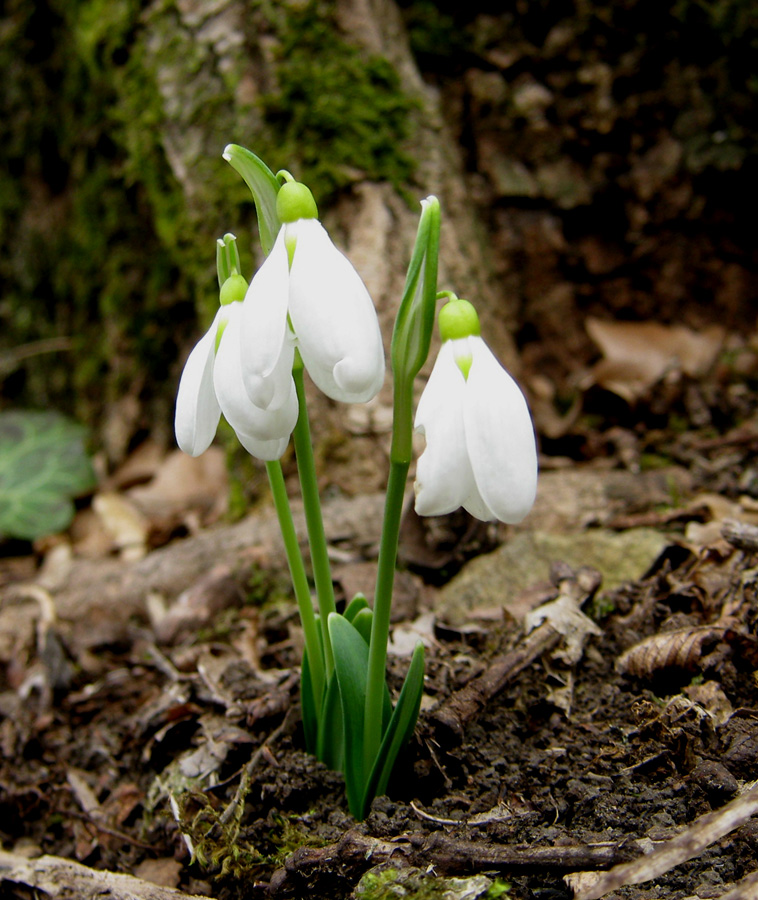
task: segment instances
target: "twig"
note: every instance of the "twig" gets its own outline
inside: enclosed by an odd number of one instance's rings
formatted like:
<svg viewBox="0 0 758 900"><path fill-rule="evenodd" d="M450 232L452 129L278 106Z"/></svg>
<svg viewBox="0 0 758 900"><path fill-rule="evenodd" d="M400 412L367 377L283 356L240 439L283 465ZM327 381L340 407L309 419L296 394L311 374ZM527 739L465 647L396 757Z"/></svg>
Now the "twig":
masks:
<svg viewBox="0 0 758 900"><path fill-rule="evenodd" d="M748 523L733 519L725 519L722 525L721 533L725 540L738 549L750 552L754 552L758 550L758 527Z"/></svg>
<svg viewBox="0 0 758 900"><path fill-rule="evenodd" d="M545 652L554 648L561 641L561 635L547 622L543 622L520 642L516 647L499 658L482 674L451 696L429 715L429 721L433 728L443 728L459 738L463 735L466 724L475 718L488 702L524 669Z"/></svg>
<svg viewBox="0 0 758 900"><path fill-rule="evenodd" d="M331 878L336 870L349 877L357 877L368 868L393 860L401 865L432 868L440 874L461 874L482 871L519 869L543 871L547 868L562 870L591 869L605 869L639 852L635 844L627 842L586 845L536 847L530 844L506 845L456 839L442 832L407 834L395 840L384 840L368 836L355 829L345 833L339 842L322 848L301 847L286 860L284 868L276 873L270 884L270 893L274 896L280 893L291 893L294 881L308 883L311 892L320 872Z"/></svg>
<svg viewBox="0 0 758 900"><path fill-rule="evenodd" d="M243 770L235 796L221 815L219 820L222 825L226 825L240 813L249 790L253 774L262 756L270 750L270 744L275 743L290 726L293 718L293 707L290 707L281 723L263 742L253 754Z"/></svg>
<svg viewBox="0 0 758 900"><path fill-rule="evenodd" d="M0 850L0 884L7 882L17 885L24 885L45 895L50 900L68 900L74 896L79 900L102 900L105 896L111 900L212 900L204 895L190 895L174 889L165 887L125 874L93 869L68 859L47 855L32 860L17 854Z"/></svg>
<svg viewBox="0 0 758 900"><path fill-rule="evenodd" d="M606 894L628 885L641 883L663 875L672 868L700 855L707 847L741 825L758 811L758 784L754 784L751 788L720 809L702 816L689 827L648 854L630 862L619 865L599 877L592 885L580 888L576 894L576 900L598 900Z"/></svg>

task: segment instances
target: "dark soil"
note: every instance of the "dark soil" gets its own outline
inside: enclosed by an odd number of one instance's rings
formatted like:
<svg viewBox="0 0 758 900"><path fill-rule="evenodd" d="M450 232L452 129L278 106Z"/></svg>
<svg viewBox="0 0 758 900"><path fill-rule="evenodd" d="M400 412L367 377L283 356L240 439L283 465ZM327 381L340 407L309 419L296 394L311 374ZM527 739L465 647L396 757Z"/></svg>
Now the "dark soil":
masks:
<svg viewBox="0 0 758 900"><path fill-rule="evenodd" d="M518 625L508 620L461 632L439 623L427 665L427 705L412 743L401 757L387 797L377 799L367 820L359 825L347 813L340 776L324 769L304 752L298 710L293 611L287 606L245 607L234 627L253 626L262 669L245 659L243 643L214 639L159 649L145 630L135 630L132 645L104 648L95 659L71 661L51 627L38 662L41 677L19 689L11 670L1 697L0 833L6 849L28 847L100 868L139 873L146 860L173 861L174 882L184 890L230 900L258 896L349 897L364 874L378 863L398 870L412 862L418 879L404 889L410 897L436 876L485 873L510 884L509 898L572 897L563 876L575 869L597 869L638 855L633 839L662 840L732 799L755 775L758 752L758 689L753 675L758 657L754 626L758 611L754 580L755 550L721 541L696 553L673 541L646 579L586 604L603 631L589 638L576 665L564 661L561 640L508 680L457 735L442 724L438 711L450 696L481 676L524 638ZM612 896L634 899L716 897L758 867L758 827L751 820L697 856L648 884L626 887ZM708 623L717 623L704 638L644 649L619 672L620 653L648 636L701 634ZM0 897L31 897L25 886L7 884ZM390 683L399 682L406 663L394 660ZM248 787L235 817L233 800L244 780ZM559 567L555 582L574 576Z"/></svg>

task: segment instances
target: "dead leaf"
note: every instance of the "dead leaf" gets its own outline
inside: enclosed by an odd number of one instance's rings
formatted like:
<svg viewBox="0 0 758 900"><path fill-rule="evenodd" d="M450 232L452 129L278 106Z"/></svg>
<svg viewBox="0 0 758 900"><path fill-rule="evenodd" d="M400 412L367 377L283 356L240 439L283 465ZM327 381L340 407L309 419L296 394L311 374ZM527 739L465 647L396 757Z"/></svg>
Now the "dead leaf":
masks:
<svg viewBox="0 0 758 900"><path fill-rule="evenodd" d="M142 558L147 552L148 523L144 515L125 496L111 492L97 494L93 500L93 508L99 519L103 528L110 534L114 547L124 561L134 561Z"/></svg>
<svg viewBox="0 0 758 900"><path fill-rule="evenodd" d="M148 485L133 487L126 494L148 518L164 520L171 517L177 517L191 510L199 511L204 525L216 520L226 509L228 493L228 481L224 451L218 447L211 447L199 457L193 458L178 450L169 454L160 465L153 480Z"/></svg>
<svg viewBox="0 0 758 900"><path fill-rule="evenodd" d="M725 337L725 330L716 324L699 333L683 326L668 326L653 322L617 322L588 317L585 324L586 329L605 357L593 367L591 375L593 382L632 403L645 393L669 371L677 369L694 378L701 377L713 366Z"/></svg>
<svg viewBox="0 0 758 900"><path fill-rule="evenodd" d="M674 668L688 670L695 670L703 655L703 650L707 645L721 640L727 632L727 626L706 625L676 629L654 635L643 640L627 650L617 659L616 667L619 672L640 677L650 676L664 669Z"/></svg>
<svg viewBox="0 0 758 900"><path fill-rule="evenodd" d="M144 859L134 871L135 877L164 887L175 888L179 886L182 867L181 862L173 858L162 857L157 859Z"/></svg>
<svg viewBox="0 0 758 900"><path fill-rule="evenodd" d="M579 608L578 594L574 592L562 592L557 599L533 610L525 618L525 630L530 633L540 624L546 621L564 637L563 648L554 652L553 656L562 660L569 665L575 665L582 658L584 645L590 635L602 635L602 630L587 616Z"/></svg>

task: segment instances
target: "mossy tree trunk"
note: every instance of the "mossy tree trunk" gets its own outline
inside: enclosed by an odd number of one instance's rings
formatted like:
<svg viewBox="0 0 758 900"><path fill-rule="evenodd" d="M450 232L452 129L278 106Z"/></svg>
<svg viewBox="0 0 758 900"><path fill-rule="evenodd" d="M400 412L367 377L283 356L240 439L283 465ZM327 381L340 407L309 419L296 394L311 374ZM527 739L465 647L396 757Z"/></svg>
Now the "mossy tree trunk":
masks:
<svg viewBox="0 0 758 900"><path fill-rule="evenodd" d="M217 302L214 240L229 229L239 234L249 277L260 257L254 235L254 212L246 187L220 157L226 142L239 142L261 155L274 170L285 166L312 186L325 221L365 277L389 334L416 228L420 200L430 192L439 195L444 215L441 283L494 308L487 242L468 203L459 152L445 125L437 93L423 84L398 9L392 0L273 3L239 0L156 0L144 6L135 0L52 0L40 10L18 0L8 19L27 52L14 63L8 40L5 64L22 80L34 77L45 100L38 109L13 110L25 121L14 161L19 174L13 185L18 226L7 242L17 268L12 298L7 299L8 345L65 333L75 352L28 362L6 386L23 401L57 404L71 391L69 409L98 423L111 458L118 459L138 429L168 431L174 388L184 356ZM500 349L509 350L508 324L513 309L500 297L496 317ZM319 432L339 444L337 415ZM372 432L371 422L355 418L354 430ZM38 28L50 29L51 42L41 48ZM58 169L59 183L52 184L46 168ZM34 261L45 248L43 271Z"/></svg>
<svg viewBox="0 0 758 900"><path fill-rule="evenodd" d="M747 320L758 284L758 264L743 189L758 168L752 66L758 44L758 25L752 0L725 0L707 5L686 0L651 14L650 0L625 4L541 1L493 12L490 4L436 4L405 0L8 0L0 33L0 181L0 370L4 404L55 406L90 421L114 462L140 433L161 434L169 445L174 392L183 360L215 305L214 240L229 229L239 236L248 277L260 259L248 191L220 156L230 140L252 148L275 169L285 167L312 186L325 222L364 276L376 300L388 337L423 196L435 192L444 211L440 284L480 304L488 338L507 363L515 367L514 332L529 366L557 384L593 353L581 323L587 313L701 323L710 317L739 329ZM336 411L322 401L318 440L330 476L355 466L342 451L345 430L354 431L372 465L357 469L356 487L375 487L383 459L374 432L386 427L388 393L376 407Z"/></svg>

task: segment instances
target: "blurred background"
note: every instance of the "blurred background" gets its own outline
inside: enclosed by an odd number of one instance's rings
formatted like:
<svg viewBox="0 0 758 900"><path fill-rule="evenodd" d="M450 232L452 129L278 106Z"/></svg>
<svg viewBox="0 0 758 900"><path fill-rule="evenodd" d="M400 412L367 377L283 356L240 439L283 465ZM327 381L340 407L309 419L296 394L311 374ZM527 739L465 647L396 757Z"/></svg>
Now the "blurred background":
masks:
<svg viewBox="0 0 758 900"><path fill-rule="evenodd" d="M604 456L623 466L662 451L649 432L706 428L722 434L755 422L757 249L754 207L758 170L758 10L753 0L523 0L516 2L401 0L6 0L0 20L0 409L55 409L85 424L106 471L114 470L144 441L172 448L173 402L182 365L217 304L214 240L229 230L239 235L248 278L260 261L253 203L245 186L220 156L227 142L242 143L275 170L286 167L312 187L325 223L367 281L388 331L402 288L421 198L435 192L444 212L440 283L481 306L488 340L520 379L534 408L543 456L572 461ZM325 484L362 466L354 489L378 488L385 470L375 437L386 433L389 392L369 412L326 410L316 434ZM343 448L347 431L366 441L364 456Z"/></svg>

